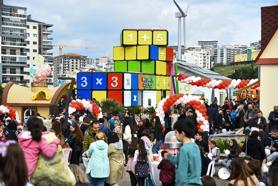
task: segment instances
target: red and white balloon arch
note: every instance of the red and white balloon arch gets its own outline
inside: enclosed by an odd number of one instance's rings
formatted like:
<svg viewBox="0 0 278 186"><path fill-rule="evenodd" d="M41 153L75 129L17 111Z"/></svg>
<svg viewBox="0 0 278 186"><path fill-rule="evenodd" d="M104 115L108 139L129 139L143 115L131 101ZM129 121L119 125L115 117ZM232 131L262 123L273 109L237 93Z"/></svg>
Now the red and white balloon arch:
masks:
<svg viewBox="0 0 278 186"><path fill-rule="evenodd" d="M72 100L69 105L69 114L71 114L75 112L76 111L88 111L92 113L97 117L95 118L101 118L103 117L102 112L102 110L94 101L90 100L80 99L75 99L77 100Z"/></svg>
<svg viewBox="0 0 278 186"><path fill-rule="evenodd" d="M164 128L165 121L164 123L164 121L165 113L171 106L181 104L185 104L189 105L195 109L195 112L197 116L197 127L198 131L209 131L209 125L206 107L203 102L198 96L187 95L183 94L174 94L176 95L169 96L165 98L163 98L157 106L156 111L156 116L158 116Z"/></svg>

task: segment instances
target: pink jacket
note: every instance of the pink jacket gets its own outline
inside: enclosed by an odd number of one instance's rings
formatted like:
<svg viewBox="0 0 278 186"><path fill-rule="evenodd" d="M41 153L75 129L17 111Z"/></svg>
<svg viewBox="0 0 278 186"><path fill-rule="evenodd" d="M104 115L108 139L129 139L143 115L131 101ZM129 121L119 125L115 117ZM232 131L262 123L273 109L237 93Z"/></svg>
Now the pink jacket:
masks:
<svg viewBox="0 0 278 186"><path fill-rule="evenodd" d="M28 131L24 131L26 132L22 132L18 137L18 141L24 153L24 155L28 170L28 177L31 177L36 168L36 166L39 156L40 153L42 153L45 157L50 158L54 155L57 149L59 143L59 139L55 140L49 144L47 143L46 139L43 138L43 135L41 141L39 142L32 140L32 137L30 132Z"/></svg>

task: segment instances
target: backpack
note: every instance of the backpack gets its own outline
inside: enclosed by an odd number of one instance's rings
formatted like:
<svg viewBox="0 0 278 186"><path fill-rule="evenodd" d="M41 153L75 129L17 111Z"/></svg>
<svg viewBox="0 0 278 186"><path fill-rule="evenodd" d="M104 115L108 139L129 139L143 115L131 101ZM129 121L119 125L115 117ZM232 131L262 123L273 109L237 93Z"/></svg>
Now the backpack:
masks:
<svg viewBox="0 0 278 186"><path fill-rule="evenodd" d="M148 176L149 174L149 166L148 162L138 161L135 166L135 176L138 178L143 178Z"/></svg>

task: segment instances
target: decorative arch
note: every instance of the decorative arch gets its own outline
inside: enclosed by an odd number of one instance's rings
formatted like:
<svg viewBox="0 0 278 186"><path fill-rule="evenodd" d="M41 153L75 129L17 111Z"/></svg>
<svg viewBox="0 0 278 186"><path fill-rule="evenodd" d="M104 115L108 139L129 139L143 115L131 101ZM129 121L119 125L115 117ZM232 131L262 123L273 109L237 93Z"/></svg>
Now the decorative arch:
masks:
<svg viewBox="0 0 278 186"><path fill-rule="evenodd" d="M94 114L95 114L96 118L102 118L102 111L98 104L91 100L79 99L75 99L77 100L72 100L69 105L69 114L71 114L76 111L88 111Z"/></svg>
<svg viewBox="0 0 278 186"><path fill-rule="evenodd" d="M164 121L165 113L171 106L176 105L183 103L189 105L194 108L197 116L197 129L200 131L209 131L209 125L206 107L203 103L203 101L197 96L188 95L182 94L174 94L176 95L169 96L165 98L163 98L157 106L156 111L156 116L158 116L159 117L162 124L164 127Z"/></svg>
<svg viewBox="0 0 278 186"><path fill-rule="evenodd" d="M50 96L48 94L45 90L41 90L37 91L32 97L32 100L50 100Z"/></svg>

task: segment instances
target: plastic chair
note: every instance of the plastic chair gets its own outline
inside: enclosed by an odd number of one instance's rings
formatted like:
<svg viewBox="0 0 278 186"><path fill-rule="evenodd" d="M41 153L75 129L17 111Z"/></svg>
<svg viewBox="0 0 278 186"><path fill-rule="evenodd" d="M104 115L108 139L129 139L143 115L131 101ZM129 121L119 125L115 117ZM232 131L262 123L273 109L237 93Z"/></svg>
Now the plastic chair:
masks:
<svg viewBox="0 0 278 186"><path fill-rule="evenodd" d="M69 163L71 155L72 149L70 148L65 148L63 149L62 149L64 157L64 159L67 165L71 164Z"/></svg>

